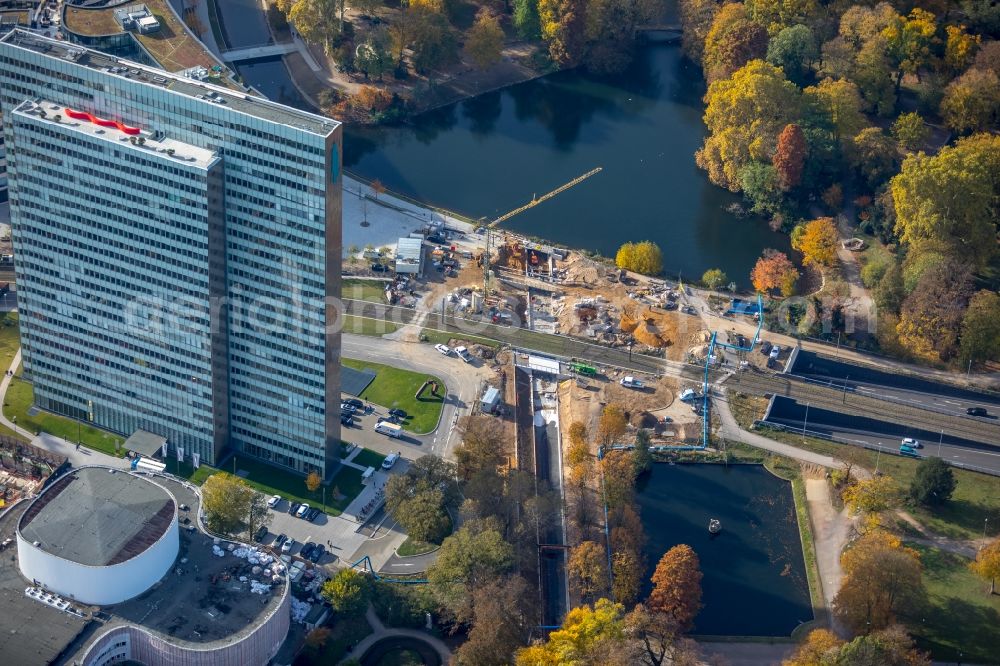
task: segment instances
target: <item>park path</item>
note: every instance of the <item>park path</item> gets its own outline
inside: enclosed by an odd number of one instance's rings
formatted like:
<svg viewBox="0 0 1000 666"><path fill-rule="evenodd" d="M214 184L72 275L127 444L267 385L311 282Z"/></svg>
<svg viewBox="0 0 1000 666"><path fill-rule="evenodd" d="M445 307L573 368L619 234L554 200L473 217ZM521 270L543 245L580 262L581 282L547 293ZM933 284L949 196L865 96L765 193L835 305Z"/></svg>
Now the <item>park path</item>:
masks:
<svg viewBox="0 0 1000 666"><path fill-rule="evenodd" d="M903 537L907 541L949 552L970 559L975 559L978 551L982 544L980 540L968 540L956 539L935 533L928 529L907 511L900 509L895 512L898 517L920 533L922 537Z"/></svg>
<svg viewBox="0 0 1000 666"><path fill-rule="evenodd" d="M373 606L369 604L366 613L366 619L374 632L366 637L355 646L349 655L338 663L343 664L351 659L359 659L373 645L380 640L393 637L404 637L413 638L424 642L431 646L440 656L442 665L450 663L451 657L451 650L439 639L419 630L399 628L386 628L376 613Z"/></svg>
<svg viewBox="0 0 1000 666"><path fill-rule="evenodd" d="M38 435L12 422L0 408L0 423L13 431L29 440L32 445L67 457L74 467L99 464L124 469L128 467L128 461L123 458L117 458L86 447L80 447L66 440L44 432ZM22 357L20 347L15 354L9 367L10 373L6 373L0 383L0 405L5 401L6 393L21 362Z"/></svg>

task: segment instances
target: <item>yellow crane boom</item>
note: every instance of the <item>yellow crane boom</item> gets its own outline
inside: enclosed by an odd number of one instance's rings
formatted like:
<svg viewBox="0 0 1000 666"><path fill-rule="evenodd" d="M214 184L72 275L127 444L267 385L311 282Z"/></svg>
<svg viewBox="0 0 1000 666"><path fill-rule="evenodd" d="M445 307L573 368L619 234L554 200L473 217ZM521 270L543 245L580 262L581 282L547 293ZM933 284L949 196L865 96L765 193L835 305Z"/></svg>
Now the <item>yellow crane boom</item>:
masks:
<svg viewBox="0 0 1000 666"><path fill-rule="evenodd" d="M485 238L485 249L483 257L484 296L488 294L488 282L490 266L490 259L492 240L492 230L501 223L571 188L603 170L603 167L596 167L551 191L539 197L533 197L531 201L502 215L486 225Z"/></svg>

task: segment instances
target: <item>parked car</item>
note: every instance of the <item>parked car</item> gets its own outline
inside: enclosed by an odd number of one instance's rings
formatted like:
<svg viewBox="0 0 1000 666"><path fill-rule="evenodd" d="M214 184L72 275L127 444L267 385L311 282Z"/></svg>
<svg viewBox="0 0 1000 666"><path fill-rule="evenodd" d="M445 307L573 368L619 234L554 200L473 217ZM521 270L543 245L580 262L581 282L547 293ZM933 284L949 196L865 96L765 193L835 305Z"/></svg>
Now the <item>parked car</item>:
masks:
<svg viewBox="0 0 1000 666"><path fill-rule="evenodd" d="M387 470L392 468L399 458L402 452L394 452L396 453L391 453L383 460L382 464L382 468Z"/></svg>
<svg viewBox="0 0 1000 666"><path fill-rule="evenodd" d="M312 542L306 542L302 547L299 552L299 556L305 559L308 559L313 550L317 546Z"/></svg>
<svg viewBox="0 0 1000 666"><path fill-rule="evenodd" d="M986 408L982 407L969 407L966 414L974 416L987 416L988 412Z"/></svg>
<svg viewBox="0 0 1000 666"><path fill-rule="evenodd" d="M628 388L632 388L639 389L645 386L643 382L639 380L632 376L625 376L620 381L621 386Z"/></svg>
<svg viewBox="0 0 1000 666"><path fill-rule="evenodd" d="M923 448L923 446L918 440L911 438L904 438L900 444L904 446L909 446L915 449Z"/></svg>
<svg viewBox="0 0 1000 666"><path fill-rule="evenodd" d="M472 363L472 357L468 350L465 346L459 346L454 349L454 351L464 362L468 363Z"/></svg>
<svg viewBox="0 0 1000 666"><path fill-rule="evenodd" d="M308 503L303 503L297 510L295 515L299 518L303 518L309 513L310 507Z"/></svg>
<svg viewBox="0 0 1000 666"><path fill-rule="evenodd" d="M771 350L769 354L770 359L774 360L778 359L781 352L781 347L778 345L774 345Z"/></svg>
<svg viewBox="0 0 1000 666"><path fill-rule="evenodd" d="M349 414L353 415L357 411L357 407L356 407L348 402L341 402L341 410L343 414Z"/></svg>
<svg viewBox="0 0 1000 666"><path fill-rule="evenodd" d="M310 522L314 522L322 512L321 509L314 507L309 512L306 519Z"/></svg>
<svg viewBox="0 0 1000 666"><path fill-rule="evenodd" d="M694 307L689 305L685 305L681 310L686 314L692 315L696 315L697 311Z"/></svg>
<svg viewBox="0 0 1000 666"><path fill-rule="evenodd" d="M435 345L435 349L443 355L450 356L452 351L451 348L446 345L440 343Z"/></svg>
<svg viewBox="0 0 1000 666"><path fill-rule="evenodd" d="M273 509L282 499L280 495L274 494L276 495L271 496L268 501L268 506Z"/></svg>
<svg viewBox="0 0 1000 666"><path fill-rule="evenodd" d="M746 347L747 343L747 340L744 335L740 334L737 335L737 340L738 346L742 347Z"/></svg>
<svg viewBox="0 0 1000 666"><path fill-rule="evenodd" d="M364 402L359 399L355 398L348 398L342 400L342 404L346 404L352 406L356 409L362 409L364 406Z"/></svg>
<svg viewBox="0 0 1000 666"><path fill-rule="evenodd" d="M349 427L353 425L353 416L349 414L345 414L341 413L341 424Z"/></svg>
<svg viewBox="0 0 1000 666"><path fill-rule="evenodd" d="M321 560L325 553L325 546L322 544L317 544L312 550L310 554L308 559L315 564Z"/></svg>
<svg viewBox="0 0 1000 666"><path fill-rule="evenodd" d="M288 539L287 535L281 532L275 539L272 545L277 548L283 545Z"/></svg>
<svg viewBox="0 0 1000 666"><path fill-rule="evenodd" d="M765 341L761 343L760 350L761 355L768 355L771 351L772 347L772 343Z"/></svg>
<svg viewBox="0 0 1000 666"><path fill-rule="evenodd" d="M405 419L409 416L406 411L398 408L395 408L388 411L389 416L394 417L400 419Z"/></svg>
<svg viewBox="0 0 1000 666"><path fill-rule="evenodd" d="M289 553L296 543L295 539L290 538L284 542L281 546L281 552L286 554Z"/></svg>
<svg viewBox="0 0 1000 666"><path fill-rule="evenodd" d="M371 270L374 272L385 272L388 270L386 266L382 264L378 263L371 263Z"/></svg>
<svg viewBox="0 0 1000 666"><path fill-rule="evenodd" d="M256 531L253 536L253 541L258 542L262 542L264 538L268 533L268 529L266 525L261 525Z"/></svg>
<svg viewBox="0 0 1000 666"><path fill-rule="evenodd" d="M291 515L295 515L301 505L300 503L296 502L292 502L289 507L288 512Z"/></svg>

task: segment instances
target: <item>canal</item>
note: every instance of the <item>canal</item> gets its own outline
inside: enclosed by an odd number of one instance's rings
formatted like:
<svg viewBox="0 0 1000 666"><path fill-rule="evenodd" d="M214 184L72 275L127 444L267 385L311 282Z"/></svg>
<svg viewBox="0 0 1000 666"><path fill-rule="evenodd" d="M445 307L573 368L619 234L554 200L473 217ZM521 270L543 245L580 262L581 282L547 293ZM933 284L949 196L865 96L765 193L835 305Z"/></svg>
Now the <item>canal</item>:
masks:
<svg viewBox="0 0 1000 666"><path fill-rule="evenodd" d="M683 464L655 464L651 473L640 479L637 497L648 541L646 551L650 575L662 555L674 545L688 544L697 552L704 577L702 582L704 606L695 621L694 635L788 636L799 624L813 619L801 544L790 483L776 477L759 465ZM710 519L720 519L723 531L715 536L707 532ZM643 597L652 589L648 582Z"/></svg>
<svg viewBox="0 0 1000 666"><path fill-rule="evenodd" d="M749 284L749 272L763 248L789 249L788 236L771 231L760 218L738 218L726 210L741 197L711 185L692 157L704 138L702 98L705 86L699 69L683 58L676 44L648 44L641 49L632 68L614 79L601 79L577 71L557 73L427 112L400 126L370 128L350 125L345 131L344 166L365 178L376 178L392 190L476 218L491 219L600 165L604 171L549 201L508 221L506 227L568 247L593 250L611 257L623 241L650 239L661 245L666 272L696 279L708 268L720 267L742 287ZM230 48L266 43L269 31L255 0L218 0ZM237 66L238 73L265 95L294 106L304 105L280 59L271 58Z"/></svg>

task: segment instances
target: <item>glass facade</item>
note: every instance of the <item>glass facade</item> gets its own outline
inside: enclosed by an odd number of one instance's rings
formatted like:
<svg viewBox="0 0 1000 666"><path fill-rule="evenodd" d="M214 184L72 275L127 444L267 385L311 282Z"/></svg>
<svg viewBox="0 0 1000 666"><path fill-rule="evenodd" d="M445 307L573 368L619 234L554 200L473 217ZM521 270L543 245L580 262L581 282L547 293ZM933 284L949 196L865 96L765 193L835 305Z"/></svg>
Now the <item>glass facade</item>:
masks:
<svg viewBox="0 0 1000 666"><path fill-rule="evenodd" d="M0 95L8 152L11 204L25 368L34 384L38 405L127 435L137 427L166 436L170 443L214 465L227 446L301 472L316 469L328 477L339 463L339 340L332 301L339 293L341 242L340 123L70 45L15 31L0 41ZM51 110L44 119L20 108L26 100ZM73 110L72 128L64 111L58 124L51 117L60 106ZM197 153L194 163L177 159L186 152ZM90 124L107 133L96 139Z"/></svg>

